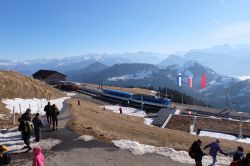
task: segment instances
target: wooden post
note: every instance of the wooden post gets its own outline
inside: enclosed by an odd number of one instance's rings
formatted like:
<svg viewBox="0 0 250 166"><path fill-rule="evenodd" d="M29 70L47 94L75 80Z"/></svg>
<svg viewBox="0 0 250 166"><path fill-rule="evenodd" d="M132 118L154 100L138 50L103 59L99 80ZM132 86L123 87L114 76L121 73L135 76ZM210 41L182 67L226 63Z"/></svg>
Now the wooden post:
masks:
<svg viewBox="0 0 250 166"><path fill-rule="evenodd" d="M13 123L15 126L15 106L13 106Z"/></svg>
<svg viewBox="0 0 250 166"><path fill-rule="evenodd" d="M21 104L19 104L19 105L20 117L22 113L21 107Z"/></svg>
<svg viewBox="0 0 250 166"><path fill-rule="evenodd" d="M37 105L38 109L38 113L40 114L40 111L39 104Z"/></svg>
<svg viewBox="0 0 250 166"><path fill-rule="evenodd" d="M41 105L41 109L43 107L42 103L42 99L40 101Z"/></svg>
<svg viewBox="0 0 250 166"><path fill-rule="evenodd" d="M243 124L242 123L242 118L240 121L240 127L239 136L237 137L242 138L243 138L242 128Z"/></svg>

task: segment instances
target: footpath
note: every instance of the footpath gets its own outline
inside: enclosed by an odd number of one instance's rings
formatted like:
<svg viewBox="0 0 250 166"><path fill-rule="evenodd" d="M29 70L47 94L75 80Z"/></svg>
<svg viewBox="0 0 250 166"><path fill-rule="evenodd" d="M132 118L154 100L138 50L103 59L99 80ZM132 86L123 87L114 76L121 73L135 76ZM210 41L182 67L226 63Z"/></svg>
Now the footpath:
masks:
<svg viewBox="0 0 250 166"><path fill-rule="evenodd" d="M31 138L31 143L32 147L40 146L44 149L43 151L45 158L45 165L48 166L114 166L137 166L141 165L146 166L183 166L188 164L184 164L176 162L167 157L165 157L153 154L147 154L139 156L134 156L131 152L118 149L112 145L93 140L88 139L88 137L84 137L76 134L72 132L66 128L66 123L71 119L71 115L68 109L67 111L67 106L64 106L64 109L60 112L58 124L58 130L52 131L52 129L47 127L43 128L41 134L41 140L39 144L34 144ZM32 165L33 152L24 153L17 150L12 156L12 166L28 166ZM20 147L24 146L19 141Z"/></svg>

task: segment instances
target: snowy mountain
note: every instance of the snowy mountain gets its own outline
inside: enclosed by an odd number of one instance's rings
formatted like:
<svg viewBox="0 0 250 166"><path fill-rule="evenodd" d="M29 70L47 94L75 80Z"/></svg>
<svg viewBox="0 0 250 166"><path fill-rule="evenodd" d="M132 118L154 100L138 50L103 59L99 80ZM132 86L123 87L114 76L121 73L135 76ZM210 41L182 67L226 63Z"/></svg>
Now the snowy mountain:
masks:
<svg viewBox="0 0 250 166"><path fill-rule="evenodd" d="M182 64L190 60L195 61L216 71L219 73L231 76L248 76L250 75L250 71L248 69L248 64L250 60L250 45L218 45L220 46L215 46L211 48L203 49L189 50L185 55L181 56L170 56L162 61L159 65L161 67L165 67L176 64Z"/></svg>
<svg viewBox="0 0 250 166"><path fill-rule="evenodd" d="M242 81L233 77L224 76L217 73L211 69L198 63L194 61L188 61L181 65L173 65L168 67L162 68L155 65L147 64L136 64L138 63L130 64L117 64L106 68L98 72L90 73L86 72L78 77L74 77L73 81L82 81L91 83L111 85L118 86L129 86L150 87L154 87L156 90L160 87L167 87L174 90L181 92L181 87L176 86L176 79L178 74L182 72L182 81L184 93L190 96L196 95L196 98L206 103L210 106L222 108L230 108L229 100L226 95L229 93L230 100L234 109L242 111L248 111L247 108L250 104L250 88L250 80ZM201 78L204 73L207 77L207 85L206 89L201 89ZM189 76L193 76L193 88L189 88L187 84Z"/></svg>
<svg viewBox="0 0 250 166"><path fill-rule="evenodd" d="M76 71L81 70L87 67L91 64L98 62L103 64L107 66L111 66L115 64L128 63L149 63L154 64L158 63L162 60L164 59L164 55L156 53L146 52L137 52L136 53L132 53L110 54L84 54L86 55L68 57L60 59L40 59L28 60L20 62L16 62L9 60L0 60L0 69L7 70L12 70L20 72L27 75L31 75L38 70L43 69L53 70L57 70L64 73L71 71Z"/></svg>

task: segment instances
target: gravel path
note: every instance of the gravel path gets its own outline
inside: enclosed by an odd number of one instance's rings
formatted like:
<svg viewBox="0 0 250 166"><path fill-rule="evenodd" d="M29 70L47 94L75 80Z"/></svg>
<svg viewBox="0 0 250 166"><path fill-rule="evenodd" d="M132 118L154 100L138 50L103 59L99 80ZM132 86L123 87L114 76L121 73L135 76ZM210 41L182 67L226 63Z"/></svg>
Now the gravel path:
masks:
<svg viewBox="0 0 250 166"><path fill-rule="evenodd" d="M136 166L140 165L147 166L183 166L188 164L182 164L174 161L169 158L157 155L151 154L147 154L140 156L136 156L128 151L124 151L117 148L111 145L100 142L94 140L87 142L81 139L80 140L78 135L68 130L65 126L67 122L71 116L68 110L64 110L59 116L59 126L58 130L53 132L50 128L43 129L42 135L42 139L52 138L60 141L60 143L54 146L52 149L44 151L45 159L45 165L48 166L112 166ZM33 155L31 151L30 153L17 154L12 156L12 163L11 165L15 166L20 165L24 166L28 166L32 165L32 159Z"/></svg>

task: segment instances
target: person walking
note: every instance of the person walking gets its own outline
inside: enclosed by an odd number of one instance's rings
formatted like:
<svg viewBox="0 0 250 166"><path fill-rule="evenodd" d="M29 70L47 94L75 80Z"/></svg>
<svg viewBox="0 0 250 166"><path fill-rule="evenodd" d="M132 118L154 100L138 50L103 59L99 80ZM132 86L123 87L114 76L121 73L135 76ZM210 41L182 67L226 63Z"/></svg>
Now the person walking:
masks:
<svg viewBox="0 0 250 166"><path fill-rule="evenodd" d="M42 149L39 147L35 148L34 149L34 154L32 166L44 166L44 156L42 152Z"/></svg>
<svg viewBox="0 0 250 166"><path fill-rule="evenodd" d="M31 120L31 110L28 108L24 114L23 114L19 120L20 123L18 128L21 132L22 138L24 142L27 145L23 148L28 148L28 151L32 149L30 146L30 139L32 132L33 128L34 128L32 123Z"/></svg>
<svg viewBox="0 0 250 166"><path fill-rule="evenodd" d="M52 115L51 113L52 116L53 130L57 129L58 125L58 120L57 116L59 115L59 111L56 105L54 103L52 106Z"/></svg>
<svg viewBox="0 0 250 166"><path fill-rule="evenodd" d="M245 157L244 152L244 151L243 147L239 146L238 147L236 151L229 152L228 154L229 156L233 156L233 161L237 161L243 159Z"/></svg>
<svg viewBox="0 0 250 166"><path fill-rule="evenodd" d="M46 111L46 115L49 128L51 125L52 115L51 117L52 111L52 107L49 101L48 103L44 108L45 113Z"/></svg>
<svg viewBox="0 0 250 166"><path fill-rule="evenodd" d="M220 142L218 138L216 141L209 144L204 147L204 151L206 148L210 148L209 153L210 156L211 154L213 161L213 163L208 166L215 166L215 164L217 160L217 153L220 152L220 153L225 155L226 157L227 155L227 153L223 152L221 149L220 144L219 146Z"/></svg>
<svg viewBox="0 0 250 166"><path fill-rule="evenodd" d="M194 141L189 150L189 156L195 160L196 166L202 166L202 160L203 156L207 155L204 153L203 152L201 149L202 142L199 138L197 141Z"/></svg>
<svg viewBox="0 0 250 166"><path fill-rule="evenodd" d="M34 126L35 140L37 142L41 141L40 140L40 128L43 127L44 127L44 126L40 118L39 117L39 113L36 113L35 117L33 118L32 122Z"/></svg>

